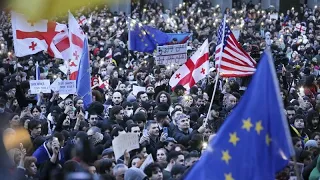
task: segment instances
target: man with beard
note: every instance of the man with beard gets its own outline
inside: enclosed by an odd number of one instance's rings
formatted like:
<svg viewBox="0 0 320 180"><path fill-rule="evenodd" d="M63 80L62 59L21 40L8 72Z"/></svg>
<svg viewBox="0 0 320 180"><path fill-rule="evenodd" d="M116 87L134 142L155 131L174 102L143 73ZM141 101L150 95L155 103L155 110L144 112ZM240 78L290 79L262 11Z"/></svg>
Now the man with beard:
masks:
<svg viewBox="0 0 320 180"><path fill-rule="evenodd" d="M196 101L196 105L199 110L199 113L202 114L206 113L205 110L205 105L203 95L197 95L195 99Z"/></svg>
<svg viewBox="0 0 320 180"><path fill-rule="evenodd" d="M123 97L121 92L120 91L117 91L113 92L111 100L112 100L111 104L106 106L106 112L109 116L110 113L110 109L114 106L117 105L121 105L122 101L123 101Z"/></svg>

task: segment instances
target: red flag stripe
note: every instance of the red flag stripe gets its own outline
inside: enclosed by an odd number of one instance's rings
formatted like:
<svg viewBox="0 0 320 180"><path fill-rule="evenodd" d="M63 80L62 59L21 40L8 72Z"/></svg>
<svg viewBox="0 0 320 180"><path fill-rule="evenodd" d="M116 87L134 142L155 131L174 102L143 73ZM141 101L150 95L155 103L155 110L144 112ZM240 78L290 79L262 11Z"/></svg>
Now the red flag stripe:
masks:
<svg viewBox="0 0 320 180"><path fill-rule="evenodd" d="M83 40L74 34L72 34L71 40L73 44L80 47L81 48L83 48Z"/></svg>
<svg viewBox="0 0 320 180"><path fill-rule="evenodd" d="M60 53L61 52L62 52L69 48L70 46L69 38L67 37L66 37L58 43L57 42L56 46Z"/></svg>
<svg viewBox="0 0 320 180"><path fill-rule="evenodd" d="M220 65L221 69L222 69L226 71L232 71L247 72L255 72L255 71L253 68L252 70L248 69L247 70L238 68L234 66L226 65L222 64Z"/></svg>
<svg viewBox="0 0 320 180"><path fill-rule="evenodd" d="M240 52L236 46L231 46L233 45L228 44L225 49L225 51L228 51L232 53L230 54L234 54L237 55L237 59L241 60L244 63L248 66L254 66L252 62L247 58L250 58L241 51Z"/></svg>
<svg viewBox="0 0 320 180"><path fill-rule="evenodd" d="M243 58L238 54L236 53L232 53L231 51L226 50L225 53L224 55L223 53L223 57L228 58L232 61L233 61L237 64L246 66L250 66L246 63L244 62L239 58Z"/></svg>

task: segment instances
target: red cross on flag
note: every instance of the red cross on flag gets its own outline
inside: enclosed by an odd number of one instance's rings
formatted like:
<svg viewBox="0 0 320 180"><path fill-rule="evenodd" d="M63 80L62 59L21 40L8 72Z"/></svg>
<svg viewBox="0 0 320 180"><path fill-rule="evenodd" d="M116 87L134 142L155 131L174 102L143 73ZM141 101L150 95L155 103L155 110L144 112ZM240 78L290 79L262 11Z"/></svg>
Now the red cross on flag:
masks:
<svg viewBox="0 0 320 180"><path fill-rule="evenodd" d="M70 58L71 60L69 64L70 76L70 80L76 80L79 68L79 64L82 54L83 50L83 46L85 35L82 30L78 22L70 12L69 13L69 20L68 18L69 24L69 29L70 49Z"/></svg>
<svg viewBox="0 0 320 180"><path fill-rule="evenodd" d="M15 12L11 12L12 20L11 18L12 25L13 35L15 54L18 57L22 57L28 55L35 54L41 51L47 51L50 56L53 57L63 59L68 59L68 51L70 46L68 36L68 30L66 25L53 22L46 20L40 20L36 22L31 21L26 19L27 18L23 15Z"/></svg>
<svg viewBox="0 0 320 180"><path fill-rule="evenodd" d="M298 31L301 32L302 35L306 34L306 30L307 28L301 24L299 23L297 23L295 27L294 31Z"/></svg>
<svg viewBox="0 0 320 180"><path fill-rule="evenodd" d="M79 19L78 23L80 24L78 25L82 25L80 26L87 24L88 20L87 19L83 14Z"/></svg>
<svg viewBox="0 0 320 180"><path fill-rule="evenodd" d="M205 40L205 41L197 51L187 60L185 64L184 64L174 73L169 82L169 85L173 88L179 84L184 86L186 89L190 89L193 86L198 82L206 77L209 73L209 47L208 40Z"/></svg>

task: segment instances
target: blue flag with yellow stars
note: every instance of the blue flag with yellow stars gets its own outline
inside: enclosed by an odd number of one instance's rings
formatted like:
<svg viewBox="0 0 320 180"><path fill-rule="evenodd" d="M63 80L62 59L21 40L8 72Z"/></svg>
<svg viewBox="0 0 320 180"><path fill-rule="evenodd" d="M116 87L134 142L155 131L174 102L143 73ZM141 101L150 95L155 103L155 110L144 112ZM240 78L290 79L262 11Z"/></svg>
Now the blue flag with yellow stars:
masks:
<svg viewBox="0 0 320 180"><path fill-rule="evenodd" d="M249 86L241 100L237 106L227 118L215 137L210 143L201 158L194 166L187 175L186 180L274 180L277 172L282 170L288 163L290 157L294 155L294 151L287 122L284 115L284 109L282 101L280 97L280 92L272 58L270 51L266 51L262 56L258 67Z"/></svg>
<svg viewBox="0 0 320 180"><path fill-rule="evenodd" d="M134 23L130 23L129 40L129 50L137 51L142 52L146 52L153 53L156 49L157 45L162 46L160 45L165 45L169 40L169 36L165 33L155 28L149 26L143 25L141 23L134 21L136 20L130 20L135 22Z"/></svg>
<svg viewBox="0 0 320 180"><path fill-rule="evenodd" d="M83 52L80 61L78 74L76 82L77 88L77 95L82 98L84 105L85 108L87 109L92 102L91 80L90 69L90 59L88 45L88 41L86 37L84 41Z"/></svg>

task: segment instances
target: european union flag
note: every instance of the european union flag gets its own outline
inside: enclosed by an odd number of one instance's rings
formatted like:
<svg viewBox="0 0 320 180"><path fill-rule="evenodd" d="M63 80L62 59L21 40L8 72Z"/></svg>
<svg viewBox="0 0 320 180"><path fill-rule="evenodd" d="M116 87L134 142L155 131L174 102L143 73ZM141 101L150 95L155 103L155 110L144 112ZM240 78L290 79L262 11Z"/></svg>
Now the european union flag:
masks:
<svg viewBox="0 0 320 180"><path fill-rule="evenodd" d="M169 40L169 36L165 33L155 28L148 26L140 24L142 23L135 22L131 28L130 26L129 37L129 50L137 51L142 52L147 52L152 53L156 49L157 45L162 46L160 45L165 45Z"/></svg>
<svg viewBox="0 0 320 180"><path fill-rule="evenodd" d="M87 38L85 38L84 43L82 56L80 60L79 69L77 79L77 83L76 81L77 87L77 93L83 100L85 108L89 108L88 107L92 102L91 82L90 73L89 54Z"/></svg>
<svg viewBox="0 0 320 180"><path fill-rule="evenodd" d="M263 54L259 65L247 90L239 103L226 120L217 134L208 146L206 151L200 159L190 171L186 178L188 180L271 180L275 179L275 174L286 166L290 158L294 153L288 126L287 122L283 113L284 108L279 94L280 92L272 58L270 51Z"/></svg>

